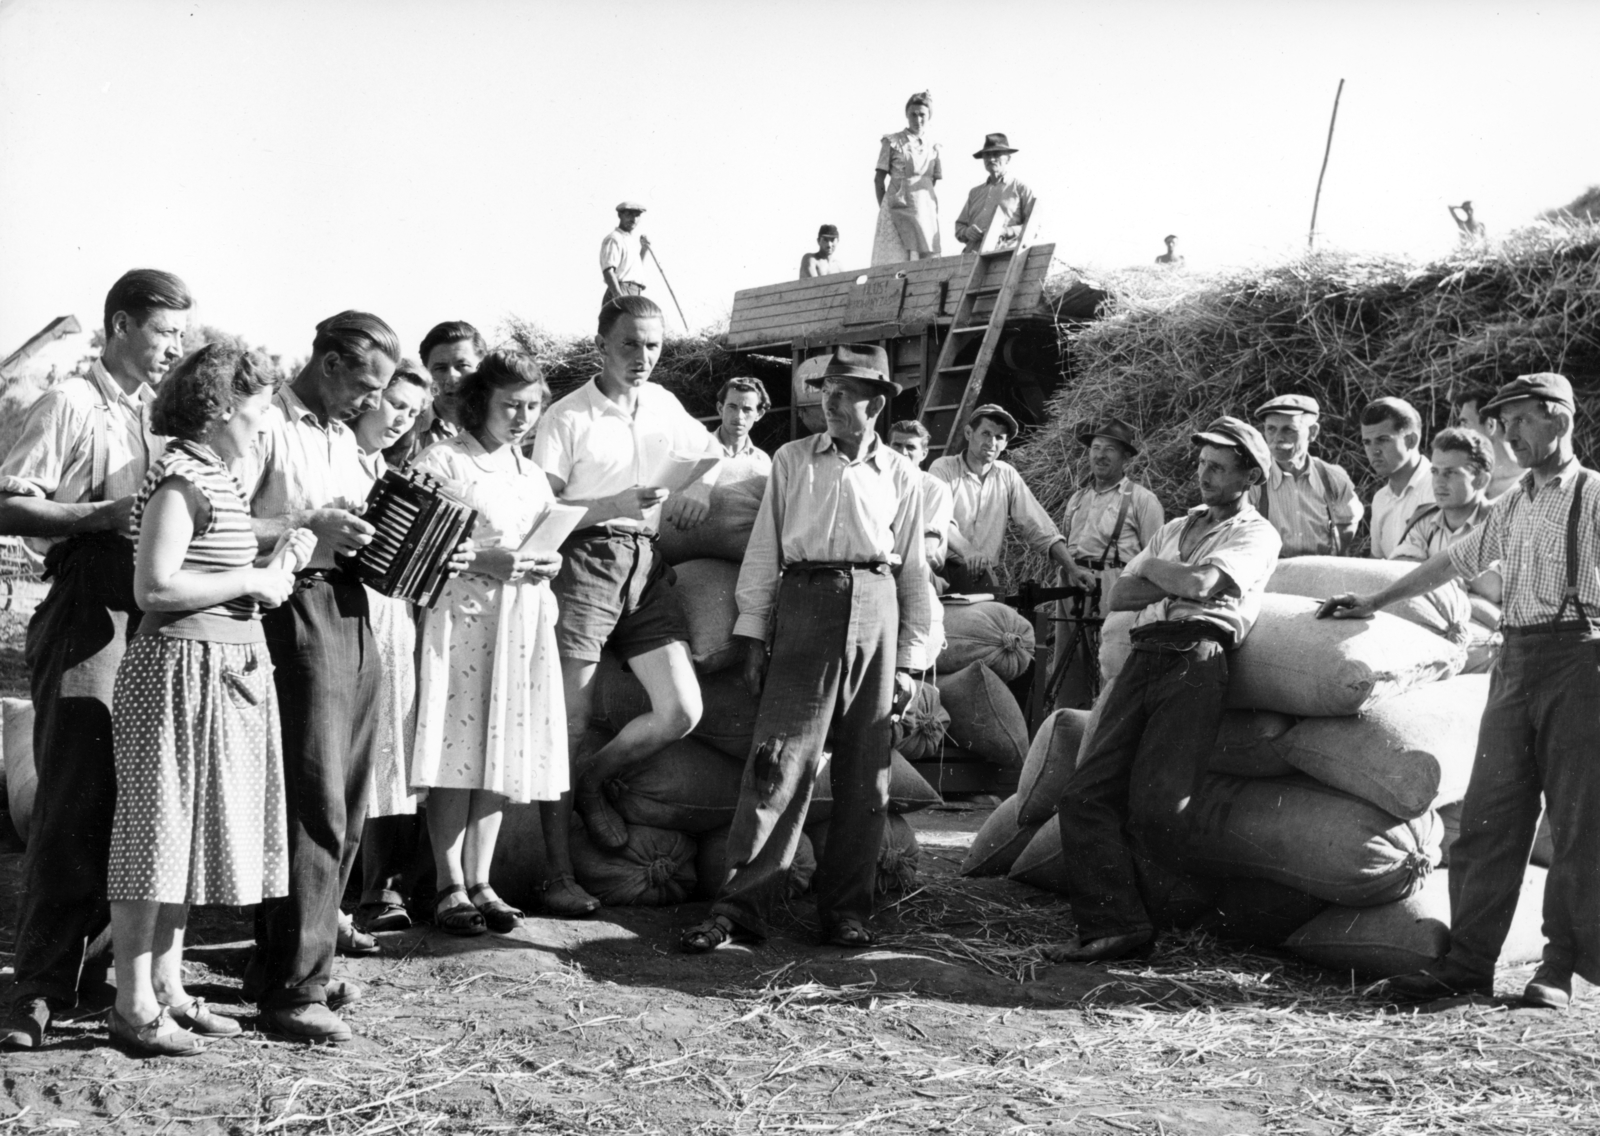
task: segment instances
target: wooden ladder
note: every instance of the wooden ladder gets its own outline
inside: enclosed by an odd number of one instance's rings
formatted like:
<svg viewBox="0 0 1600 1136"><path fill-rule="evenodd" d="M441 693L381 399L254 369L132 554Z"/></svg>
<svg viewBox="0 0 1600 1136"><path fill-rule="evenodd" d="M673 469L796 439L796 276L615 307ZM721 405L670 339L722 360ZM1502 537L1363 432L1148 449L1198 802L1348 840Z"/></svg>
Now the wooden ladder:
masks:
<svg viewBox="0 0 1600 1136"><path fill-rule="evenodd" d="M930 432L930 457L936 458L962 446L962 427L977 404L1027 261L1032 225L1031 216L1014 247L997 251L980 246L919 410L918 419ZM972 323L976 301L989 295L995 299L987 323ZM955 360L977 335L983 336L975 359L971 364L955 365ZM993 273L1004 271L1000 284L984 284ZM997 236L1002 226L993 224L984 244Z"/></svg>

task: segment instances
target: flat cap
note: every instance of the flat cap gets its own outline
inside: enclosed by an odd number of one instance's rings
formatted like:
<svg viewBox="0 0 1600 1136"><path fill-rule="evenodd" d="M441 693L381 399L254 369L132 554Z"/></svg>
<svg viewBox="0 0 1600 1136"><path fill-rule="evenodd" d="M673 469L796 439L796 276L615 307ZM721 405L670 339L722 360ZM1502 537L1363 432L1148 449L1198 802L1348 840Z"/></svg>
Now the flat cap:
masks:
<svg viewBox="0 0 1600 1136"><path fill-rule="evenodd" d="M981 418L988 417L1001 421L1007 426L1008 436L1015 437L1019 430L1019 425L1014 416L999 405L990 403L981 405L974 409L967 421L967 425L971 426Z"/></svg>
<svg viewBox="0 0 1600 1136"><path fill-rule="evenodd" d="M1510 382L1500 387L1492 398L1478 409L1480 414L1491 412L1511 402L1523 399L1543 399L1563 405L1569 410L1575 411L1575 400L1570 382L1563 376L1557 373L1546 372L1519 376Z"/></svg>
<svg viewBox="0 0 1600 1136"><path fill-rule="evenodd" d="M1091 445L1095 437L1104 437L1116 441L1122 445L1132 454L1137 454L1139 450L1135 429L1129 424L1118 418L1106 418L1097 423L1086 422L1078 426L1075 435L1078 441L1085 446Z"/></svg>
<svg viewBox="0 0 1600 1136"><path fill-rule="evenodd" d="M629 212L642 213L646 211L646 207L635 201L624 200L616 205L616 212Z"/></svg>
<svg viewBox="0 0 1600 1136"><path fill-rule="evenodd" d="M829 378L852 378L879 385L891 396L900 394L900 386L891 379L887 353L883 348L868 344L839 344L832 347L828 361L821 374L808 378L807 385L820 388Z"/></svg>
<svg viewBox="0 0 1600 1136"><path fill-rule="evenodd" d="M1320 416L1320 406L1316 399L1310 396L1301 394L1287 394L1276 396L1257 409L1255 417L1260 418L1272 413L1305 413Z"/></svg>
<svg viewBox="0 0 1600 1136"><path fill-rule="evenodd" d="M1195 445L1211 445L1238 448L1264 473L1270 470L1272 463L1270 452L1262 435L1254 426L1238 418L1224 415L1214 420L1204 431L1193 434L1192 439Z"/></svg>

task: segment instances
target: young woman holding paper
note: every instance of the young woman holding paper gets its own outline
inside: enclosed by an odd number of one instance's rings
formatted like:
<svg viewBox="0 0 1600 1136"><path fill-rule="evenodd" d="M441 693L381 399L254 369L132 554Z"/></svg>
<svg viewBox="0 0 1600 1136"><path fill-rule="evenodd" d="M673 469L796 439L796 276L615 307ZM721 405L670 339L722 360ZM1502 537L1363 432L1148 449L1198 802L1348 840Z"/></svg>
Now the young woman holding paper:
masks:
<svg viewBox="0 0 1600 1136"><path fill-rule="evenodd" d="M552 801L568 789L567 728L555 634L556 602L548 582L559 570L559 554L533 550L530 538L556 505L544 472L521 452L550 392L533 358L517 351L492 352L462 382L456 397L462 433L431 447L416 459L412 468L439 476L480 513L472 540L477 554L468 572L449 581L437 605L423 615L411 784L427 791L427 817L440 887L433 901L435 924L451 934L512 931L523 914L501 901L490 884L489 875L505 802ZM567 864L570 854L564 845L548 850L553 864Z"/></svg>

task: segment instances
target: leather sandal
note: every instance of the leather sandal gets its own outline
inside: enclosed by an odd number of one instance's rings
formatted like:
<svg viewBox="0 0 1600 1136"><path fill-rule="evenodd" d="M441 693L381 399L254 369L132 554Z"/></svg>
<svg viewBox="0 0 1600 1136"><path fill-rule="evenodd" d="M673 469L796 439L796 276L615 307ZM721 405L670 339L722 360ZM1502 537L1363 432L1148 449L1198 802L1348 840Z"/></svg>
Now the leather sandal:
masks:
<svg viewBox="0 0 1600 1136"><path fill-rule="evenodd" d="M505 903L488 883L471 885L467 892L468 898L484 918L489 930L498 934L509 933L517 927L524 916L522 911Z"/></svg>
<svg viewBox="0 0 1600 1136"><path fill-rule="evenodd" d="M874 944L875 936L859 919L847 918L835 925L826 937L826 942L830 945L850 949L858 949L868 947Z"/></svg>
<svg viewBox="0 0 1600 1136"><path fill-rule="evenodd" d="M601 907L600 901L580 886L572 874L565 873L549 878L542 887L543 903L547 914L563 918L575 918L591 915Z"/></svg>
<svg viewBox="0 0 1600 1136"><path fill-rule="evenodd" d="M680 944L686 953L695 954L708 953L726 944L734 941L736 930L735 924L724 915L712 915L708 919L685 930L680 937Z"/></svg>
<svg viewBox="0 0 1600 1136"><path fill-rule="evenodd" d="M230 1037L242 1033L243 1026L234 1018L216 1013L209 1008L203 998L194 997L188 1003L168 1005L167 1010L173 1021L180 1027L200 1037Z"/></svg>
<svg viewBox="0 0 1600 1136"><path fill-rule="evenodd" d="M465 937L481 935L487 930L484 917L472 903L463 887L458 886L439 889L434 900L434 925L449 934Z"/></svg>
<svg viewBox="0 0 1600 1136"><path fill-rule="evenodd" d="M141 1025L132 1024L113 1007L108 1014L110 1038L125 1050L136 1056L192 1056L203 1052L206 1046L202 1038L178 1026L164 1006L155 1019Z"/></svg>

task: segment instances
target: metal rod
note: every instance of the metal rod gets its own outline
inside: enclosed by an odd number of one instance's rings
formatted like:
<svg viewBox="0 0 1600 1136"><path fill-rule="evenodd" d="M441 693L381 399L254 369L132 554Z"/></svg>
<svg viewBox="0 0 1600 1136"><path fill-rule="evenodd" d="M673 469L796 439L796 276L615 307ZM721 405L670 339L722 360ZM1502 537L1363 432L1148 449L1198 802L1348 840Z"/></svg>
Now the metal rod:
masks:
<svg viewBox="0 0 1600 1136"><path fill-rule="evenodd" d="M1316 223L1324 179L1329 159L1339 104L1345 80L1341 78L1337 89L1330 120L1324 156L1319 174L1308 236L1308 250L1314 249Z"/></svg>

